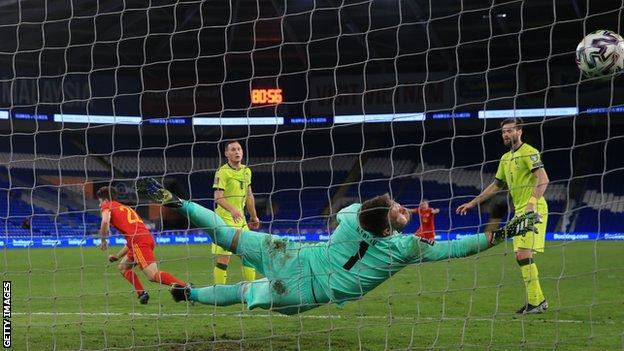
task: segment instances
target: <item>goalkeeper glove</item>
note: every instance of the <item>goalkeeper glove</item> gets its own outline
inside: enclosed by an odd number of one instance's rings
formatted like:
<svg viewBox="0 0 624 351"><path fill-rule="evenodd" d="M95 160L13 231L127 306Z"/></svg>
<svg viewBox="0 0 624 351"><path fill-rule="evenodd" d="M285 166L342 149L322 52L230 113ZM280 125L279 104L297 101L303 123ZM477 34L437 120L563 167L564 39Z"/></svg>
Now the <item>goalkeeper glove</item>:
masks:
<svg viewBox="0 0 624 351"><path fill-rule="evenodd" d="M508 238L520 235L524 236L528 232L537 232L536 224L541 222L538 214L534 212L529 212L514 218L503 227L493 232L490 243L491 245L495 245L503 241Z"/></svg>
<svg viewBox="0 0 624 351"><path fill-rule="evenodd" d="M181 200L174 194L168 190L154 178L148 178L143 178L137 179L136 184L137 193L144 195L153 201L159 203L163 206L174 208L178 208L182 206Z"/></svg>

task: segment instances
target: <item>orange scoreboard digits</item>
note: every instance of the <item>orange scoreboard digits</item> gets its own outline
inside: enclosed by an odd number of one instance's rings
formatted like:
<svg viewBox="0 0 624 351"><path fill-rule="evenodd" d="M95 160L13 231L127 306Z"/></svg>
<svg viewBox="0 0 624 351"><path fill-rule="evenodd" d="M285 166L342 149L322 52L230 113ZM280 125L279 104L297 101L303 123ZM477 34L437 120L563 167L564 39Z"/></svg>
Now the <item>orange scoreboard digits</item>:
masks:
<svg viewBox="0 0 624 351"><path fill-rule="evenodd" d="M280 104L283 100L282 89L251 89L251 103L255 105L268 104Z"/></svg>

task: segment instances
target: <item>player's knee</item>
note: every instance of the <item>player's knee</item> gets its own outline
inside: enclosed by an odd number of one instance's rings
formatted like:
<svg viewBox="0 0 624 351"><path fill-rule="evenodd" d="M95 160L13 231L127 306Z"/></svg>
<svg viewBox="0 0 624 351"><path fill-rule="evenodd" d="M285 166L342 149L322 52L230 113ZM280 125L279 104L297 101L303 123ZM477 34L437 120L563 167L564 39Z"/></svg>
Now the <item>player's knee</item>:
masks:
<svg viewBox="0 0 624 351"><path fill-rule="evenodd" d="M126 272L131 269L130 268L123 264L119 264L118 267L119 270L122 275L126 273Z"/></svg>
<svg viewBox="0 0 624 351"><path fill-rule="evenodd" d="M225 265L226 269L228 265L230 260L230 256L228 255L221 255L217 257L216 264L219 265Z"/></svg>
<svg viewBox="0 0 624 351"><path fill-rule="evenodd" d="M159 282L160 278L160 271L156 270L144 270L144 272L149 280L152 282Z"/></svg>
<svg viewBox="0 0 624 351"><path fill-rule="evenodd" d="M533 251L529 249L520 249L515 252L516 260L519 261L530 259L532 260L533 256Z"/></svg>

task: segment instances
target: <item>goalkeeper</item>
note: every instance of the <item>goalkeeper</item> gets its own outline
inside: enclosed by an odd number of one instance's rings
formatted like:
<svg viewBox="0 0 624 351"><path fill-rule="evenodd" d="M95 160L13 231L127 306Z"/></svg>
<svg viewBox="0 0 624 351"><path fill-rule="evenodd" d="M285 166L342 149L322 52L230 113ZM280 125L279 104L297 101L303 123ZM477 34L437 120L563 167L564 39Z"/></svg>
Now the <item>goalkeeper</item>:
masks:
<svg viewBox="0 0 624 351"><path fill-rule="evenodd" d="M249 309L260 308L273 310L288 315L300 313L327 303L343 304L348 301L360 298L409 264L414 264L469 256L485 250L509 237L523 234L534 229L537 215L530 213L516 218L501 229L493 232L478 234L458 240L431 244L414 236L399 234L411 219L410 211L391 199L387 194L375 197L361 204L353 204L340 211L337 215L338 225L328 242L311 244L294 242L281 237L229 227L212 211L190 201L181 200L152 179L142 179L137 182L137 189L152 200L165 206L175 208L190 219L194 224L206 230L217 244L241 256L244 263L265 275L263 279L230 285L216 285L202 288L173 286L171 292L175 301L188 300L221 307L245 302Z"/></svg>

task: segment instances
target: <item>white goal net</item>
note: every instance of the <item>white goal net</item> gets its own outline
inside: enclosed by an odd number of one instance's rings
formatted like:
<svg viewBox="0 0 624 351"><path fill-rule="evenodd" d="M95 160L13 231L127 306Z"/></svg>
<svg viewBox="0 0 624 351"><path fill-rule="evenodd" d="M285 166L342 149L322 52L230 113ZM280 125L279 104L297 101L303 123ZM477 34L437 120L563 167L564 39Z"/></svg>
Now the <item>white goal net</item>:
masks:
<svg viewBox="0 0 624 351"><path fill-rule="evenodd" d="M337 1L305 0L283 1L22 1L0 1L0 269L4 282L4 345L19 350L130 349L239 350L586 349L604 350L624 348L623 278L624 163L619 151L624 147L622 77L605 80L584 79L573 62L576 45L587 33L603 28L622 34L622 1ZM242 201L248 223L258 216L261 232L277 235L296 243L327 243L337 225L336 213L347 206L386 193L414 213L402 236L427 235L428 221L435 221L435 246L502 226L518 213L503 183L519 177L514 168L497 184L500 157L511 149L503 141L500 122L513 117L523 118L522 142L535 148L549 180L545 193L544 251L516 258L511 240L471 257L410 265L390 279L399 256L380 257L374 270L387 269L389 279L365 296L340 306L331 303L288 317L274 308L249 310L245 304L230 305L174 303L167 286L152 282L142 270L142 252L113 263L108 258L129 244L118 228L111 228L108 249L100 250L101 211L96 192L105 185L115 189L133 224L139 216L154 237L157 268L197 287L211 287L223 259L213 254L208 233L174 210L154 205L135 192L136 179L153 176L181 197L213 210L220 167L233 167L224 151L230 141L240 142L244 164L251 168L250 189L256 202ZM504 190L461 216L455 210L470 201L493 182ZM235 254L227 267L227 284L237 284L247 276ZM520 308L537 307L539 314L516 314ZM367 251L361 245L354 257L360 261ZM144 290L151 295L147 304L137 296ZM365 271L355 266L359 279L367 280ZM127 272L133 261L136 278ZM142 290L130 284L140 278ZM433 212L423 210L426 201Z"/></svg>

